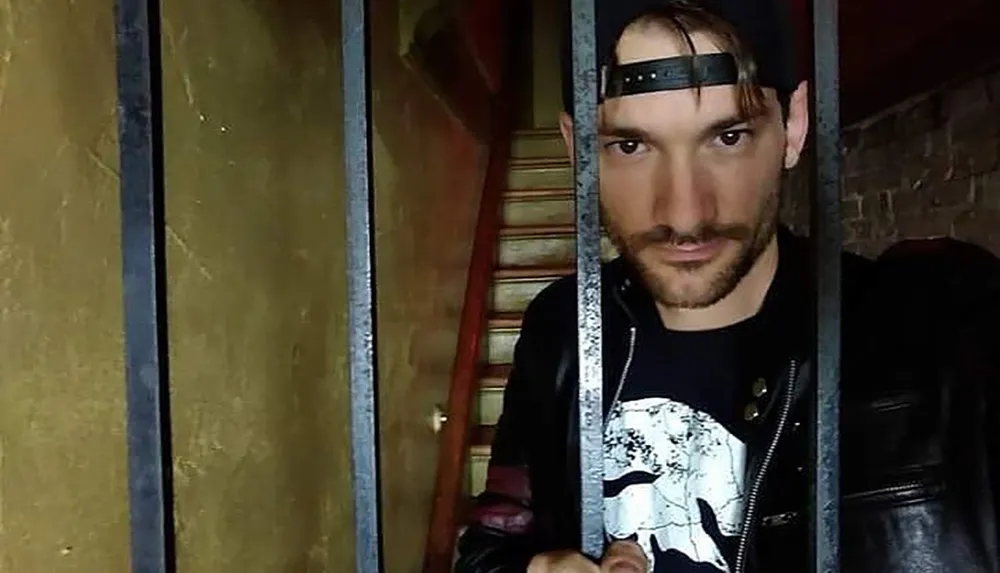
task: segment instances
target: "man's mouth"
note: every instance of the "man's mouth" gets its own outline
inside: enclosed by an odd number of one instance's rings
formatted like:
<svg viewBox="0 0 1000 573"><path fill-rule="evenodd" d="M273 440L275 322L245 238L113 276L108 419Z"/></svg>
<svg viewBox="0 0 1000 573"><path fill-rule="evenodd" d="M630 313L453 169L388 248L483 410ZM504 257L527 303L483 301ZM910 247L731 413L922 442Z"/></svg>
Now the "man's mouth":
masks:
<svg viewBox="0 0 1000 573"><path fill-rule="evenodd" d="M705 262L715 257L726 243L724 238L715 238L704 242L687 242L679 244L673 243L655 243L649 246L654 248L658 258L667 263L680 263Z"/></svg>

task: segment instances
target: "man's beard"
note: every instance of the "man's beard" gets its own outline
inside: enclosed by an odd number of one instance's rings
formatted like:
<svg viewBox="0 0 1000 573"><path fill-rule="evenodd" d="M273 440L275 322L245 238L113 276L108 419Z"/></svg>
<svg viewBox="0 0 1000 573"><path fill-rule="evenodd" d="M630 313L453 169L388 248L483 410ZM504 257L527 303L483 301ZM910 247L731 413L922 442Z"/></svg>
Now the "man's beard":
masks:
<svg viewBox="0 0 1000 573"><path fill-rule="evenodd" d="M629 261L639 273L655 300L668 308L690 309L705 308L715 304L730 294L750 271L777 231L780 197L778 190L768 195L760 205L753 220L746 224L716 225L706 224L689 233L680 233L668 226L662 225L625 237L605 211L603 215L612 242L625 259ZM645 248L655 245L672 245L676 246L705 243L716 239L723 239L735 242L740 247L736 257L708 278L707 287L697 292L685 293L672 284L669 278L657 274L656 269L642 262L640 255ZM715 261L670 263L671 268L679 274L704 272Z"/></svg>

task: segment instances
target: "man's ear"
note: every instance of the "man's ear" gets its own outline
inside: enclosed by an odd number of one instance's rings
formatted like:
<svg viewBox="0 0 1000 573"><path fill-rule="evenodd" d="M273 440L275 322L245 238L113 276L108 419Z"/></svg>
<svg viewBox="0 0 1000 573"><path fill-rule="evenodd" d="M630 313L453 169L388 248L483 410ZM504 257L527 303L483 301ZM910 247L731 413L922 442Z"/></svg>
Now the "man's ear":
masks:
<svg viewBox="0 0 1000 573"><path fill-rule="evenodd" d="M796 166L800 160L809 130L809 93L808 82L802 81L792 95L789 102L788 117L786 123L786 133L787 137L784 164L786 169L790 169Z"/></svg>
<svg viewBox="0 0 1000 573"><path fill-rule="evenodd" d="M573 142L574 140L574 125L572 117L567 112L561 112L559 118L560 128L561 134L562 134L571 165L575 163L575 155Z"/></svg>

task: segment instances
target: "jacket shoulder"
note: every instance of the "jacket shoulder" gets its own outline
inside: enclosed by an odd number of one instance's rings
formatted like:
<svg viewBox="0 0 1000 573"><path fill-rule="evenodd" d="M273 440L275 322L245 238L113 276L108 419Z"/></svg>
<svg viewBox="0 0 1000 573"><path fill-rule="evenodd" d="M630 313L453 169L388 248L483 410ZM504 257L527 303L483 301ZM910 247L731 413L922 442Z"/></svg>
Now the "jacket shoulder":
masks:
<svg viewBox="0 0 1000 573"><path fill-rule="evenodd" d="M935 341L946 341L962 332L967 336L984 340L997 335L1000 318L1000 258L981 246L952 238L903 240L891 246L874 260L861 292L861 304L856 317L870 336L881 336L883 341L896 339L901 347L912 348L916 345L932 352Z"/></svg>
<svg viewBox="0 0 1000 573"><path fill-rule="evenodd" d="M546 320L561 324L571 324L575 329L576 319L577 287L578 273L573 272L555 280L540 291L529 304L525 313L525 320L542 317ZM602 263L601 269L602 285L602 293L605 297L609 291L622 281L626 273L624 260L620 258L611 261Z"/></svg>
<svg viewBox="0 0 1000 573"><path fill-rule="evenodd" d="M986 248L969 242L951 238L913 239L898 242L888 248L874 262L874 287L880 291L892 291L908 300L914 297L935 301L937 306L947 309L972 302L987 301L993 297L1000 296L1000 259Z"/></svg>

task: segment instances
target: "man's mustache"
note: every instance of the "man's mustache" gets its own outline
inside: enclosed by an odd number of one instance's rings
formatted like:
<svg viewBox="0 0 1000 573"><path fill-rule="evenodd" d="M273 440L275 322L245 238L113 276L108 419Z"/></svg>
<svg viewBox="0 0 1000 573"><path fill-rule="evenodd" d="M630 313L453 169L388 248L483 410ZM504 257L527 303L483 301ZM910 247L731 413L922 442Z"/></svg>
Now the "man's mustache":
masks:
<svg viewBox="0 0 1000 573"><path fill-rule="evenodd" d="M659 225L645 231L631 234L627 239L628 246L634 252L638 252L651 245L663 245L680 246L705 243L719 238L740 241L745 241L751 238L752 230L744 225L705 225L693 231L685 232L680 232L667 225Z"/></svg>

